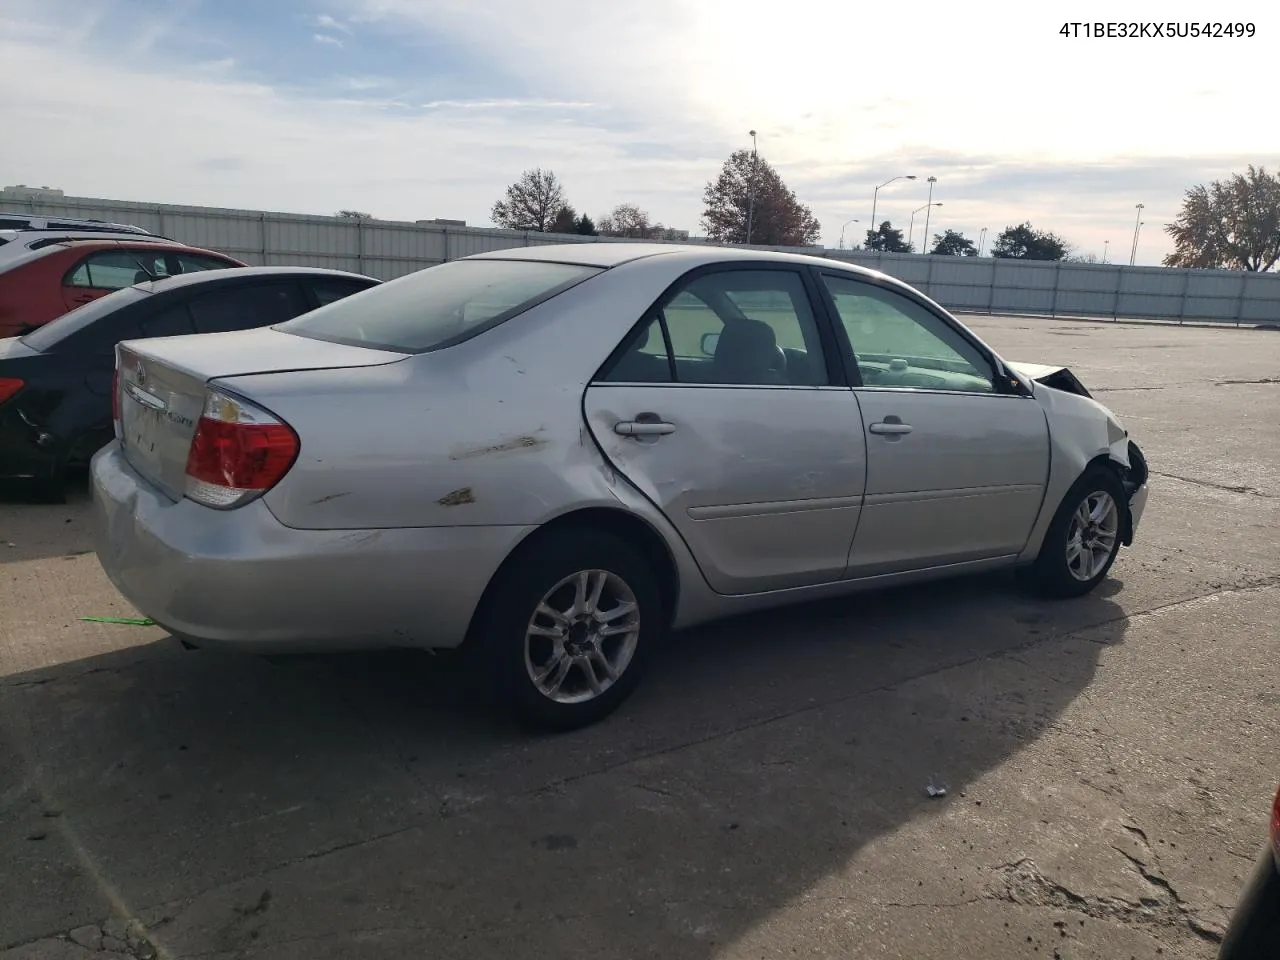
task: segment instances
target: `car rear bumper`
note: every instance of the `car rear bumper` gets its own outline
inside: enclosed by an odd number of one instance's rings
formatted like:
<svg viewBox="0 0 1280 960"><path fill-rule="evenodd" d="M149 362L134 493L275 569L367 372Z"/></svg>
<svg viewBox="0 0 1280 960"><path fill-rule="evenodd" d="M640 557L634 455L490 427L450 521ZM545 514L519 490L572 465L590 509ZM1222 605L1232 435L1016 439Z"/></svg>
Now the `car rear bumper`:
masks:
<svg viewBox="0 0 1280 960"><path fill-rule="evenodd" d="M30 478L43 480L54 477L58 469L60 445L52 435L26 420L20 407L16 401L0 406L0 479Z"/></svg>
<svg viewBox="0 0 1280 960"><path fill-rule="evenodd" d="M1269 846L1259 857L1231 920L1219 954L1219 960L1272 960L1280 955L1280 868Z"/></svg>
<svg viewBox="0 0 1280 960"><path fill-rule="evenodd" d="M301 530L283 526L260 499L232 511L216 511L187 500L172 501L133 470L114 441L92 459L95 547L102 566L116 587L140 611L177 636L200 645L230 646L262 654L379 647L453 648L462 642L479 599L494 571L530 528L507 526L348 530Z"/></svg>

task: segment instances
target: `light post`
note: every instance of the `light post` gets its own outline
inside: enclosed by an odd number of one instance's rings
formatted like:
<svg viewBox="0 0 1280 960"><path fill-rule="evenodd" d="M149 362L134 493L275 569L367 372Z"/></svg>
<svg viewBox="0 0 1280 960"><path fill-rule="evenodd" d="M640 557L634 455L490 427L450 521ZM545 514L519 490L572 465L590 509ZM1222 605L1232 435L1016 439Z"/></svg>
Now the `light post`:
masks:
<svg viewBox="0 0 1280 960"><path fill-rule="evenodd" d="M922 242L922 252L927 252L927 248L930 214L931 214L932 196L933 185L937 182L936 176L929 176L927 180L929 187L928 202L931 208L926 210L926 218L924 230L925 235Z"/></svg>
<svg viewBox="0 0 1280 960"><path fill-rule="evenodd" d="M980 239L977 256L981 257L984 248L986 235L988 231L988 227L982 227L980 234Z"/></svg>
<svg viewBox="0 0 1280 960"><path fill-rule="evenodd" d="M1102 260L1102 263L1107 263L1107 259L1109 246L1109 239L1104 242L1104 252Z"/></svg>
<svg viewBox="0 0 1280 960"><path fill-rule="evenodd" d="M753 141L752 154L751 182L749 186L749 203L746 236L746 244L750 245L752 237L753 227L754 204L756 188L756 175L758 162L757 143L757 131L753 129L748 132Z"/></svg>
<svg viewBox="0 0 1280 960"><path fill-rule="evenodd" d="M839 243L839 249L844 249L844 236L846 227L851 224L861 222L857 219L851 219L842 226Z"/></svg>
<svg viewBox="0 0 1280 960"><path fill-rule="evenodd" d="M915 215L921 211L933 206L941 206L944 204L940 203L928 203L913 211L911 215L908 237L908 245L910 246L913 241L913 227ZM927 233L926 240L927 242Z"/></svg>
<svg viewBox="0 0 1280 960"><path fill-rule="evenodd" d="M1136 257L1136 253L1138 242L1138 238L1141 222L1142 211L1144 208L1144 203L1138 203L1136 206L1137 213L1135 217L1135 227L1131 251L1131 256L1129 265L1133 267Z"/></svg>
<svg viewBox="0 0 1280 960"><path fill-rule="evenodd" d="M892 178L877 186L873 192L873 204L871 220L872 226L872 230L878 230L878 225L876 221L876 208L878 196L878 190L898 180L903 179L913 180L917 179L916 175L903 175Z"/></svg>

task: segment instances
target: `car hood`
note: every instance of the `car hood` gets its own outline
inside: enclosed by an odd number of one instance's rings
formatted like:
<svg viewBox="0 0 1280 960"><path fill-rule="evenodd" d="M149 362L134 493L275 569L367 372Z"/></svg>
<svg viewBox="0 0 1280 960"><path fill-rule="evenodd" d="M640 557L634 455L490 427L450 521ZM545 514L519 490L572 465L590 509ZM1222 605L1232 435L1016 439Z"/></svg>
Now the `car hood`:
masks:
<svg viewBox="0 0 1280 960"><path fill-rule="evenodd" d="M1025 378L1055 389L1091 398L1090 392L1066 366L1006 361L1006 365L1016 373Z"/></svg>

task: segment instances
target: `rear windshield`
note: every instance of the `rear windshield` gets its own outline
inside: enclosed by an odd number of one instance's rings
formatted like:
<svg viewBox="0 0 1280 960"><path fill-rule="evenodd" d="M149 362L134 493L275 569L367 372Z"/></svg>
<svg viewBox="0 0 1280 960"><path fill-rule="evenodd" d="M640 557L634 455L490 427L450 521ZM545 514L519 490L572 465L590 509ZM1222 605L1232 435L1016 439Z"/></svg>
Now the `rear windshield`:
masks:
<svg viewBox="0 0 1280 960"><path fill-rule="evenodd" d="M92 301L58 317L22 337L20 342L37 351L48 352L67 338L81 331L101 318L128 304L144 298L150 294L136 287L127 287Z"/></svg>
<svg viewBox="0 0 1280 960"><path fill-rule="evenodd" d="M280 324L272 329L328 341L406 353L418 353L439 349L466 340L601 272L599 268L549 262L506 260L458 260L434 266L372 288Z"/></svg>

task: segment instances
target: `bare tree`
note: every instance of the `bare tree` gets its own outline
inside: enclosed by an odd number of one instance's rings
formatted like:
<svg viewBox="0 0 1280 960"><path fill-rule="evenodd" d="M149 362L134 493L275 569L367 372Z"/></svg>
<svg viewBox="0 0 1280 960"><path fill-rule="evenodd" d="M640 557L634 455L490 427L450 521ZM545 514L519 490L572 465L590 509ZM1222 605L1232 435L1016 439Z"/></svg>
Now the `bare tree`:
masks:
<svg viewBox="0 0 1280 960"><path fill-rule="evenodd" d="M1177 221L1164 227L1175 243L1175 251L1164 258L1164 265L1174 267L1222 268L1256 271L1270 271L1280 259L1280 178L1250 164L1247 174L1234 174L1225 181L1214 181L1208 186L1198 185L1187 192Z"/></svg>
<svg viewBox="0 0 1280 960"><path fill-rule="evenodd" d="M535 168L523 172L518 180L507 188L504 199L497 201L492 207L491 218L497 226L512 229L549 232L561 210L568 206L561 183L552 171Z"/></svg>
<svg viewBox="0 0 1280 960"><path fill-rule="evenodd" d="M719 242L746 242L748 218L752 219L751 242L763 245L803 246L817 243L821 227L809 207L800 203L772 166L749 150L743 149L733 153L725 163L717 179L707 184L704 193L705 210L702 221L710 239Z"/></svg>
<svg viewBox="0 0 1280 960"><path fill-rule="evenodd" d="M635 239L649 239L659 237L664 231L662 225L653 222L647 212L632 203L617 204L609 213L599 218L596 227L598 233L605 236L620 237Z"/></svg>
<svg viewBox="0 0 1280 960"><path fill-rule="evenodd" d="M340 210L337 214L338 218L343 218L357 220L371 220L375 219L372 214L366 212L355 210Z"/></svg>

